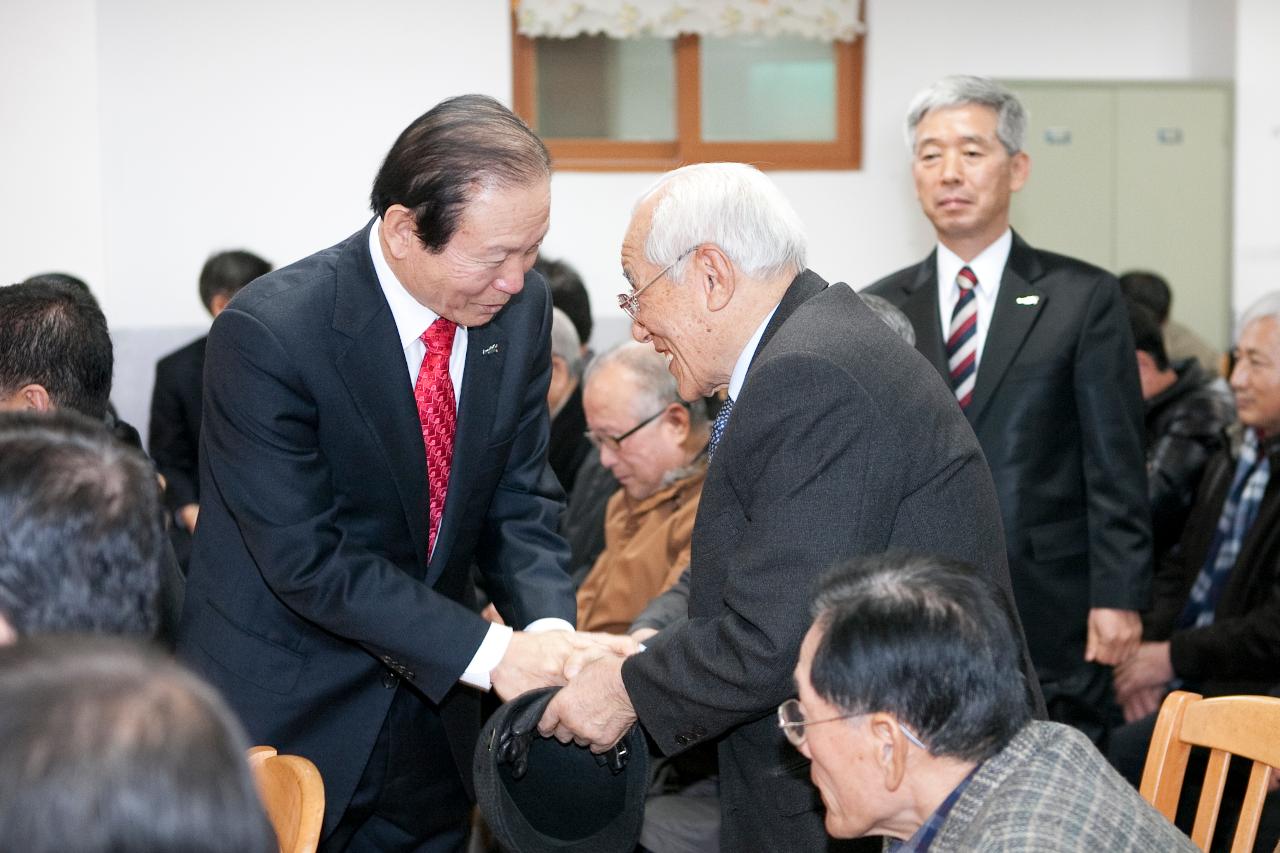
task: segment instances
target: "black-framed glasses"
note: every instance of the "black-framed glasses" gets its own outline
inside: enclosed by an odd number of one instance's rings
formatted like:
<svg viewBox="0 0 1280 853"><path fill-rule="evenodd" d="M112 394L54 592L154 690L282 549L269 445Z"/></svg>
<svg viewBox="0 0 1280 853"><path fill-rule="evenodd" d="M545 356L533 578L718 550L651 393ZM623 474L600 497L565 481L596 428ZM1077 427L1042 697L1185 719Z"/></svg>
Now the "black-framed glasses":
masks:
<svg viewBox="0 0 1280 853"><path fill-rule="evenodd" d="M799 748L806 741L806 727L864 716L866 712L853 713L812 721L806 719L798 699L793 698L785 701L778 708L778 725L793 746ZM914 745L927 752L928 748L918 737L900 722L896 722L899 728L907 739Z"/></svg>
<svg viewBox="0 0 1280 853"><path fill-rule="evenodd" d="M585 431L584 435L592 445L598 448L607 447L611 450L617 451L623 441L660 417L673 405L679 405L687 408L688 404L681 402L673 403L664 406L661 410L646 418L627 431L618 435L612 435L600 434L590 430Z"/></svg>
<svg viewBox="0 0 1280 853"><path fill-rule="evenodd" d="M618 304L628 315L633 321L637 319L637 313L639 306L639 297L641 293L662 278L677 264L698 248L694 246L681 253L677 258L649 281L638 289L634 289L628 293L621 293L617 295Z"/></svg>

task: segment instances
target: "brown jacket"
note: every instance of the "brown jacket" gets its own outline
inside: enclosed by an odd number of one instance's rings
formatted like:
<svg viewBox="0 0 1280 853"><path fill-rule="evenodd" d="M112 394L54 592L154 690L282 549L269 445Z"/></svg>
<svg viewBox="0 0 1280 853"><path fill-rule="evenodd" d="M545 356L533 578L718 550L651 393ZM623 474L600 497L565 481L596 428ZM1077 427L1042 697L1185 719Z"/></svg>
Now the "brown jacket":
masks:
<svg viewBox="0 0 1280 853"><path fill-rule="evenodd" d="M692 472L643 500L634 501L621 488L609 500L605 520L605 546L577 594L577 626L579 630L623 633L648 602L674 583L689 563L692 532L706 469L705 461L697 460Z"/></svg>

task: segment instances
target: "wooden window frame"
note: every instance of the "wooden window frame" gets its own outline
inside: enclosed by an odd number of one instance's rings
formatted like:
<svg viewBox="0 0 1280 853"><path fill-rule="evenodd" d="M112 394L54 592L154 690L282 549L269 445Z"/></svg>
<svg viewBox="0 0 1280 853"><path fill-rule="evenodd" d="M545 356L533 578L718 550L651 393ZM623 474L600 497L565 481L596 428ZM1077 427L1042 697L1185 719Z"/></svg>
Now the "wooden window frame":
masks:
<svg viewBox="0 0 1280 853"><path fill-rule="evenodd" d="M766 170L855 170L861 167L862 92L865 33L852 42L833 41L836 66L836 104L850 104L850 108L836 110L836 138L829 142L762 141L710 142L701 138L701 72L699 36L682 34L675 41L677 122L676 140L669 142L644 142L581 138L544 138L557 169L568 171L665 171L688 163L726 161L748 162ZM532 127L537 130L536 55L534 40L518 33L514 10L512 16L513 89L514 110Z"/></svg>

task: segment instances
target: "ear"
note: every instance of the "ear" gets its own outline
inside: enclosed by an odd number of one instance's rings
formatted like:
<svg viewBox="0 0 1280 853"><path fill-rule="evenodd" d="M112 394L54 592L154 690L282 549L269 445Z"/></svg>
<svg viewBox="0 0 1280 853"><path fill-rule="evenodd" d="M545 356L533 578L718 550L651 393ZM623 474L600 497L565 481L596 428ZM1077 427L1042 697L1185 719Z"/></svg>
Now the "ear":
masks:
<svg viewBox="0 0 1280 853"><path fill-rule="evenodd" d="M1025 184L1030 175L1031 163L1029 155L1024 151L1020 151L1011 157L1011 176L1010 187L1012 191L1019 191Z"/></svg>
<svg viewBox="0 0 1280 853"><path fill-rule="evenodd" d="M690 417L687 406L673 404L669 405L664 419L676 431L676 435L679 441L683 442L690 432ZM700 404L700 401L694 403Z"/></svg>
<svg viewBox="0 0 1280 853"><path fill-rule="evenodd" d="M696 286L703 288L709 310L718 311L726 307L732 299L736 287L737 268L719 247L713 244L705 244L696 250L690 261L697 273Z"/></svg>
<svg viewBox="0 0 1280 853"><path fill-rule="evenodd" d="M228 305L231 297L224 293L218 293L213 296L210 301L209 310L212 317L216 318Z"/></svg>
<svg viewBox="0 0 1280 853"><path fill-rule="evenodd" d="M411 210L402 205L394 204L383 214L380 228L383 241L392 257L401 260L407 257L415 244L419 244L416 221Z"/></svg>
<svg viewBox="0 0 1280 853"><path fill-rule="evenodd" d="M880 765L883 774L886 790L896 791L906 775L907 744L895 719L888 713L878 712L871 715L868 722L875 747L875 759Z"/></svg>
<svg viewBox="0 0 1280 853"><path fill-rule="evenodd" d="M1136 350L1136 356L1140 369L1144 369L1152 371L1156 370L1156 363L1154 357L1148 352L1141 350Z"/></svg>
<svg viewBox="0 0 1280 853"><path fill-rule="evenodd" d="M42 413L50 412L56 408L46 388L38 383L31 383L22 387L5 401L0 401L0 409L5 409L18 411L27 410L32 410Z"/></svg>
<svg viewBox="0 0 1280 853"><path fill-rule="evenodd" d="M15 644L18 640L17 633L2 614L0 614L0 646L6 646Z"/></svg>

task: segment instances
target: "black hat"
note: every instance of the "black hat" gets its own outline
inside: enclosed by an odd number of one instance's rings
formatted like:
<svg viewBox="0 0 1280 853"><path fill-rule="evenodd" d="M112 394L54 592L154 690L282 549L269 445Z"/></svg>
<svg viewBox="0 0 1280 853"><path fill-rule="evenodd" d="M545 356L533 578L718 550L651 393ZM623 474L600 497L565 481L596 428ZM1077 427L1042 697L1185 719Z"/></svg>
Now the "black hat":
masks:
<svg viewBox="0 0 1280 853"><path fill-rule="evenodd" d="M588 748L540 736L536 728L558 686L526 692L500 707L485 724L473 759L477 802L487 823L505 849L518 853L581 851L585 853L628 853L635 848L640 833L648 778L648 746L640 727L633 727L611 751L596 756Z"/></svg>

